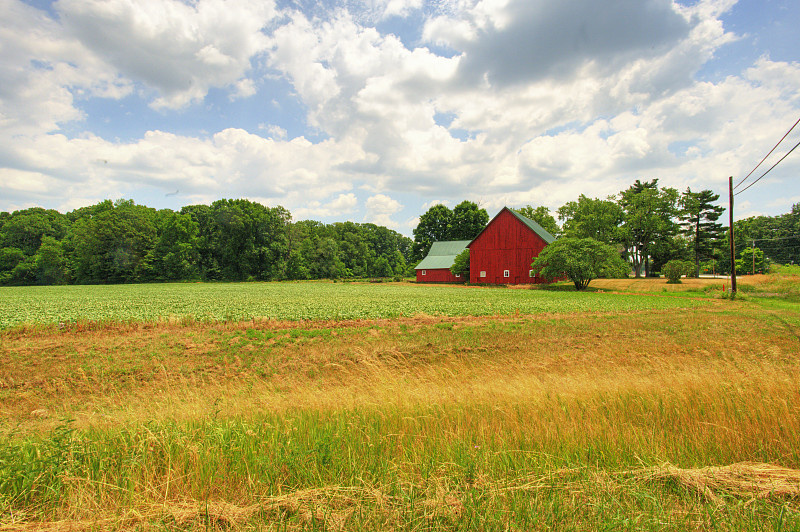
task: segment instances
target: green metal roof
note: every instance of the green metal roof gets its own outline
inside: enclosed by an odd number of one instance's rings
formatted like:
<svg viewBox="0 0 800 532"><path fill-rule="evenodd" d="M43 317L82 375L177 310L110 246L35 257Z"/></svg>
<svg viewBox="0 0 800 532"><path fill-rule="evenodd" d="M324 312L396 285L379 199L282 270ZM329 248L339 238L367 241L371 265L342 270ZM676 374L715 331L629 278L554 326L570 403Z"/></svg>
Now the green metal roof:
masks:
<svg viewBox="0 0 800 532"><path fill-rule="evenodd" d="M526 217L522 215L516 211L512 209L508 209L513 215L527 226L542 238L547 244L551 243L557 239L554 236L533 220Z"/></svg>
<svg viewBox="0 0 800 532"><path fill-rule="evenodd" d="M414 269L448 269L452 266L457 255L465 250L470 242L468 239L461 241L456 241L434 242L428 254Z"/></svg>
<svg viewBox="0 0 800 532"><path fill-rule="evenodd" d="M530 229L544 240L546 244L550 244L557 239L554 236L542 227L536 222L520 214L514 210L507 207L503 207L494 218L492 218L484 229L471 241L469 243L468 247L478 239L488 228L492 223L503 211L507 210Z"/></svg>

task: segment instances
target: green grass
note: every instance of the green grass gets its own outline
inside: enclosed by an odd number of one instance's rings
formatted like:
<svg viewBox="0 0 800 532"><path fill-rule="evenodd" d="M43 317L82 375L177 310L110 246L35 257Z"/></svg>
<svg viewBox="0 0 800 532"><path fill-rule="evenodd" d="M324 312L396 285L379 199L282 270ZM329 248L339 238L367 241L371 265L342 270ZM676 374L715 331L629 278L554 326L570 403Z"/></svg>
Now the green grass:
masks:
<svg viewBox="0 0 800 532"><path fill-rule="evenodd" d="M231 285L161 285L12 290L0 292L4 310L8 294L44 305L93 304L112 314L93 318L75 312L72 319L122 321L90 327L18 327L0 331L0 530L579 530L661 530L800 531L800 307L788 299L770 297L731 301L697 297L697 292L663 294L654 282L648 295L444 286L320 283L263 283ZM794 493L756 492L702 473L704 467L731 466L745 462L783 466L770 479L791 479ZM266 322L249 317L297 320L295 313L316 313L324 318L397 316L438 315L359 322ZM158 313L180 301L187 313ZM149 325L171 314L190 318ZM747 473L735 478L746 483L755 477ZM249 318L237 323L236 311Z"/></svg>
<svg viewBox="0 0 800 532"><path fill-rule="evenodd" d="M635 310L695 307L703 303L688 300L674 301L628 294L611 294L495 289L475 287L401 284L377 284L301 282L295 283L169 284L26 287L0 287L0 329L22 324L46 324L82 321L157 321L167 319L187 319L201 321L237 321L255 319L288 320L334 320L390 318L415 315L472 316L600 311L623 312Z"/></svg>
<svg viewBox="0 0 800 532"><path fill-rule="evenodd" d="M67 423L44 435L0 441L0 506L3 514L43 523L58 516L60 505L71 504L73 520L92 519L92 507L128 509L135 517L128 518L143 529L195 530L268 525L293 529L402 530L506 530L510 523L515 529L632 530L757 530L798 530L800 517L795 506L786 507L780 499L748 500L721 491L714 502L672 479L652 480L646 471L667 461L684 467L733 463L743 460L798 462L797 434L783 433L781 446L757 445L757 433L745 438L729 438L723 425L771 428L776 414L770 410L781 401L759 402L732 389L716 397L699 390L690 394L546 397L534 404L440 404L399 408L373 407L327 411L302 410L223 419L206 418L187 422L144 423L131 426L75 431ZM182 518L180 501L192 501L193 511ZM782 410L797 408L796 398Z"/></svg>

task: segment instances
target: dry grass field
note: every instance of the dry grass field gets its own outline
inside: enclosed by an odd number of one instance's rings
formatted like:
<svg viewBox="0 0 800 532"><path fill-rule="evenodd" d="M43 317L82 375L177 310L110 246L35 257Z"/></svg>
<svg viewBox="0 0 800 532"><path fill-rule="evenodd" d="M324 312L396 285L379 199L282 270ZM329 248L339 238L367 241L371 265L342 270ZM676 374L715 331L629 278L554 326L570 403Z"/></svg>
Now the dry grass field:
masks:
<svg viewBox="0 0 800 532"><path fill-rule="evenodd" d="M730 301L686 282L682 292L666 295L686 299L687 305L638 310L468 316L419 316L371 320L291 322L256 320L219 323L127 323L8 329L0 334L0 530L800 530L800 314L797 303L763 304L755 297ZM663 298L664 281L593 281L592 288L644 294L645 301ZM688 303L700 293L709 300L702 307Z"/></svg>

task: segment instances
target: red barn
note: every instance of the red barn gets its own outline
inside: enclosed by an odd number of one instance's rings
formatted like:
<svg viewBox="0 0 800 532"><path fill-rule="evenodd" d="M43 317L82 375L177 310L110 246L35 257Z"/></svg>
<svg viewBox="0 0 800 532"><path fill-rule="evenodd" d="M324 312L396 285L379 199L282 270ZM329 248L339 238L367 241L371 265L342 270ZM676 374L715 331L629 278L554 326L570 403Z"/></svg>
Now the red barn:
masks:
<svg viewBox="0 0 800 532"><path fill-rule="evenodd" d="M548 243L554 242L556 238L534 221L508 208L504 207L488 224L482 232L469 243L470 255L470 284L523 284L544 283L547 282L531 270L531 264Z"/></svg>
<svg viewBox="0 0 800 532"><path fill-rule="evenodd" d="M437 242L433 243L430 250L424 259L415 267L417 282L444 283L454 283L465 282L468 280L459 276L455 276L451 273L450 268L452 266L457 255L466 250L470 241L455 241Z"/></svg>

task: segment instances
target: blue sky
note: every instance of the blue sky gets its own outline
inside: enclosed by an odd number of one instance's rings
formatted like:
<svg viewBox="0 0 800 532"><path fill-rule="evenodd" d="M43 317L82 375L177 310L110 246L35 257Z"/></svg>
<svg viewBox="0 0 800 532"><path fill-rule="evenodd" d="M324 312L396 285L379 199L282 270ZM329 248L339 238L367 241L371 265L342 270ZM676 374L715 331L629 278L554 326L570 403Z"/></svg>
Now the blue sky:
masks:
<svg viewBox="0 0 800 532"><path fill-rule="evenodd" d="M0 211L39 206L66 211L106 199L126 198L153 207L179 209L184 205L241 197L288 208L296 220L375 222L410 235L420 215L433 204L475 200L493 214L503 206L544 205L554 210L581 195L604 198L628 187L635 179L653 179L680 190L712 189L726 198L728 176L743 178L800 116L800 4L794 0L704 0L676 3L664 0L566 0L558 3L535 0L282 0L196 1L147 0L0 1L0 198ZM783 214L800 200L800 150L737 199L736 217ZM785 140L764 169L800 140L800 127Z"/></svg>

